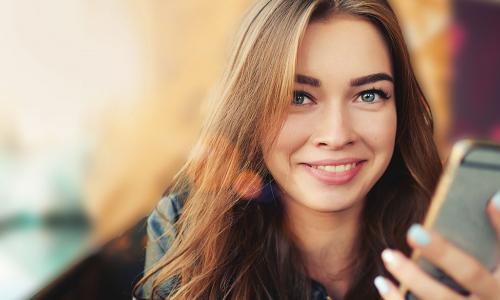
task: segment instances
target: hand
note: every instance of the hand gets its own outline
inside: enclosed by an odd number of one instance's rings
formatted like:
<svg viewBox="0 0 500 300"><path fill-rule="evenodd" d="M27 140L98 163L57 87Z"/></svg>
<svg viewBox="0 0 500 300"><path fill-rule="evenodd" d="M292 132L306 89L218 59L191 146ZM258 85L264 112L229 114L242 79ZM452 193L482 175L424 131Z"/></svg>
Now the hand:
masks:
<svg viewBox="0 0 500 300"><path fill-rule="evenodd" d="M386 268L404 285L421 300L461 299L500 300L500 264L493 274L474 258L448 242L436 232L424 230L420 225L414 225L408 232L408 241L411 247L420 250L423 256L450 276L460 285L471 293L471 297L466 297L459 294L428 275L413 262L398 251L387 249L382 252L382 257ZM405 299L399 293L397 287L388 279L378 276L374 282L384 300L401 300ZM489 204L487 209L489 217L497 233L497 238L500 242L500 191Z"/></svg>

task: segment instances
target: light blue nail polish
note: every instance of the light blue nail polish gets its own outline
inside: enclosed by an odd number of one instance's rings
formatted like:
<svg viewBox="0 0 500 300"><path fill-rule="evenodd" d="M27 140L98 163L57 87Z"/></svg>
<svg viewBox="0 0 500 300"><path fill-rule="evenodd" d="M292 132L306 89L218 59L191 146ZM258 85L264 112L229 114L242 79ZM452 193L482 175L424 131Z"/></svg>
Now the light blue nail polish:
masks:
<svg viewBox="0 0 500 300"><path fill-rule="evenodd" d="M388 293L389 291L389 286L386 281L382 276L377 276L374 280L374 284L381 295L384 295Z"/></svg>
<svg viewBox="0 0 500 300"><path fill-rule="evenodd" d="M500 210L500 191L499 191L493 196L492 201L496 209Z"/></svg>
<svg viewBox="0 0 500 300"><path fill-rule="evenodd" d="M417 224L413 224L408 231L408 235L412 241L413 240L416 243L420 245L424 246L430 243L431 239L430 235L429 234L421 225Z"/></svg>

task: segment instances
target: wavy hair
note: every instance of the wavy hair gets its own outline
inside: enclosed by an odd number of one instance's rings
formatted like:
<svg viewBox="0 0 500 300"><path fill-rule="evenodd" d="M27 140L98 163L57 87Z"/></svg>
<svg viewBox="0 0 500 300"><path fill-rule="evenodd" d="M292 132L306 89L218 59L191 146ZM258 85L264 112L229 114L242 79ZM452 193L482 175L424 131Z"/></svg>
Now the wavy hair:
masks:
<svg viewBox="0 0 500 300"><path fill-rule="evenodd" d="M373 279L378 273L393 278L384 268L379 255L385 247L398 248L408 253L409 249L405 239L406 230L411 224L422 220L441 170L441 164L433 138L433 124L431 111L414 74L405 42L396 17L388 2L384 0L268 0L258 2L247 15L218 92L211 106L212 110L191 156L178 174L168 193L186 193L182 215L175 225L177 234L172 245L166 254L139 282L138 287L151 279L153 298L188 299L310 299L311 283L299 252L283 224L283 210L279 200L268 203L248 200L273 180L265 165L260 145L264 136L276 137L285 119L292 97L298 47L309 23L343 14L353 15L370 21L382 34L390 52L395 80L396 107L398 120L394 153L388 168L367 196L362 218L363 222L356 244L359 255L354 266L356 274L344 299L379 299L378 294L372 284ZM161 293L161 285L175 277L178 285L166 295Z"/></svg>

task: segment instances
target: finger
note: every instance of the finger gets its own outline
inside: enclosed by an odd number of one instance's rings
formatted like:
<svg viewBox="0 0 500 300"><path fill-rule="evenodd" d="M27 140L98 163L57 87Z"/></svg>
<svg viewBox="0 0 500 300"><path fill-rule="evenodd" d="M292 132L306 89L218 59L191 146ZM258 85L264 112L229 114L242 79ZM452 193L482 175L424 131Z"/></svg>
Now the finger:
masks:
<svg viewBox="0 0 500 300"><path fill-rule="evenodd" d="M480 298L483 299L496 299L500 293L500 284L494 277L489 270L473 257L458 248L447 241L439 234L433 231L429 231L417 224L413 224L408 232L408 241L411 246L420 250L422 256L441 269L463 287Z"/></svg>
<svg viewBox="0 0 500 300"><path fill-rule="evenodd" d="M418 267L415 263L407 258L398 251L387 249L382 252L382 258L386 267L395 277L402 284L403 284L420 299L462 299L460 296L450 289L432 278Z"/></svg>
<svg viewBox="0 0 500 300"><path fill-rule="evenodd" d="M500 191L498 191L492 198L487 209L491 223L495 229L497 236L497 245L500 245ZM498 264L493 274L493 275L497 281L498 282L500 282L500 264Z"/></svg>
<svg viewBox="0 0 500 300"><path fill-rule="evenodd" d="M497 234L497 240L500 241L500 191L498 191L493 197L490 202L491 202L488 207L488 212L490 220Z"/></svg>
<svg viewBox="0 0 500 300"><path fill-rule="evenodd" d="M389 280L385 278L382 276L377 276L374 281L374 284L382 298L386 300L404 300L404 298L399 294L398 290L394 284Z"/></svg>

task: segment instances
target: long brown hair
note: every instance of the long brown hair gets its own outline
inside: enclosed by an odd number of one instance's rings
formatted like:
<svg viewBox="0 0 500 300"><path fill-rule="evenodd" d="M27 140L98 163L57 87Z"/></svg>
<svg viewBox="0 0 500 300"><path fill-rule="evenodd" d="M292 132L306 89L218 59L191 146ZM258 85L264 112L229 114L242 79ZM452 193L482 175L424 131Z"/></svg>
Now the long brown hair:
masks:
<svg viewBox="0 0 500 300"><path fill-rule="evenodd" d="M441 170L441 164L433 139L433 123L430 108L418 84L411 66L407 48L395 15L386 0L265 0L256 4L248 14L218 93L214 99L211 112L193 154L179 173L169 193L186 193L182 215L176 224L177 236L167 253L139 282L139 286L149 280L153 281L153 296L182 299L310 299L311 284L299 253L283 226L283 210L278 199L270 203L246 200L245 192L258 190L273 181L263 161L261 145L273 140L262 141L263 136L276 136L282 125L292 98L297 52L301 39L308 24L316 20L333 17L337 14L349 14L368 20L379 29L385 38L390 51L395 79L395 91L398 122L394 154L386 171L367 196L362 218L363 222L357 243L359 257L355 266L354 278L344 299L379 299L371 280L379 273L388 276L379 257L381 251L387 247L410 251L405 239L406 228L422 219ZM175 276L177 284L167 295L161 293L161 285Z"/></svg>

